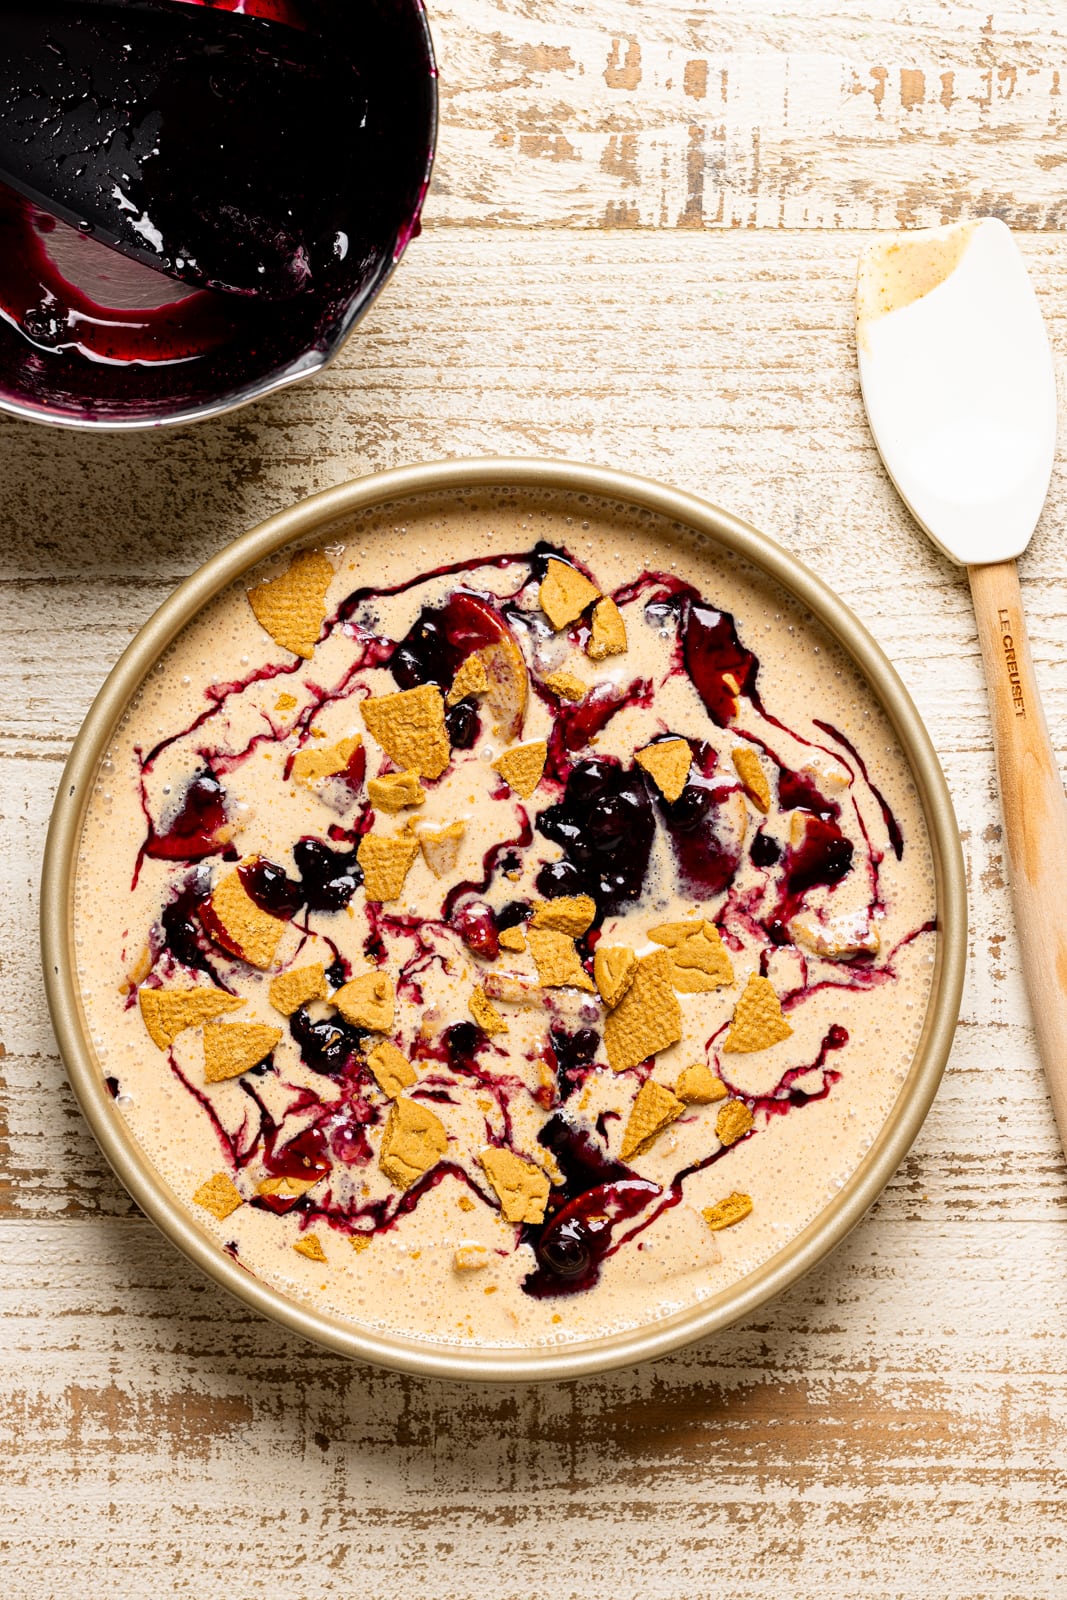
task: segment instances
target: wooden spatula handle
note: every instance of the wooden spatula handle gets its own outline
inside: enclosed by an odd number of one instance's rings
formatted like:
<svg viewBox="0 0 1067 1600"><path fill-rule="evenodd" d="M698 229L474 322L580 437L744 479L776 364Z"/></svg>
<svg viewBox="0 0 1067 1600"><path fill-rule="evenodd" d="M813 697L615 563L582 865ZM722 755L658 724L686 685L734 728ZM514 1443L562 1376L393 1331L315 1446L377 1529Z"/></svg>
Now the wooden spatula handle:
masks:
<svg viewBox="0 0 1067 1600"><path fill-rule="evenodd" d="M968 567L991 707L998 773L1018 937L1037 1039L1064 1150L1067 1154L1067 799L1050 740L1034 674L1015 561Z"/></svg>

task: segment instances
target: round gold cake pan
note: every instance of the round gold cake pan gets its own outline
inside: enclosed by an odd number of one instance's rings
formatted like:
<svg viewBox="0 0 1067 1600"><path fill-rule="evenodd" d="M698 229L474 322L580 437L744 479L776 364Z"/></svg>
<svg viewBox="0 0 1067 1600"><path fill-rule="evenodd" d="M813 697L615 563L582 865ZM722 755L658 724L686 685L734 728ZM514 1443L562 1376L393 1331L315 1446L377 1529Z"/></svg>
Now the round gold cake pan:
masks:
<svg viewBox="0 0 1067 1600"><path fill-rule="evenodd" d="M53 1024L75 1095L106 1158L139 1207L182 1252L237 1298L295 1332L348 1357L422 1375L480 1380L568 1379L661 1356L747 1316L819 1263L863 1217L912 1145L937 1090L953 1039L964 975L966 943L966 896L962 854L953 807L935 751L902 681L866 629L822 581L767 537L707 502L633 475L575 464L526 458L490 458L429 464L380 473L319 493L248 531L180 585L132 641L100 690L70 753L53 811L44 858L41 911L44 975ZM385 1334L295 1301L256 1278L225 1253L176 1198L146 1158L112 1100L89 1039L78 991L73 943L74 876L82 822L100 762L115 727L144 678L184 626L214 597L259 562L286 547L341 532L346 518L388 502L429 494L501 487L596 497L660 515L691 529L770 576L815 616L851 657L890 720L919 792L932 848L938 924L937 956L930 1002L918 1048L893 1110L851 1179L800 1234L760 1268L691 1308L623 1332L559 1347L501 1348L460 1346Z"/></svg>

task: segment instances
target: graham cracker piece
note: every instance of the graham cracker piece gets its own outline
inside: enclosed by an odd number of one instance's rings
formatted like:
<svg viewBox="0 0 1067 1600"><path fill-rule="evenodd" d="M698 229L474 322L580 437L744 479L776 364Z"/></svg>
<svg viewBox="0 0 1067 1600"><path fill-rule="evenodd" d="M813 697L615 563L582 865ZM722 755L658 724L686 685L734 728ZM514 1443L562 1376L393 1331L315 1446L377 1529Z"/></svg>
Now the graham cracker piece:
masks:
<svg viewBox="0 0 1067 1600"><path fill-rule="evenodd" d="M257 1023L212 1023L205 1026L203 1034L205 1081L210 1084L234 1078L260 1063L275 1048L282 1036L280 1029Z"/></svg>
<svg viewBox="0 0 1067 1600"><path fill-rule="evenodd" d="M709 1228L714 1232L735 1225L752 1213L753 1205L751 1197L745 1194L734 1192L722 1200L703 1209L702 1215Z"/></svg>
<svg viewBox="0 0 1067 1600"><path fill-rule="evenodd" d="M692 935L700 932L704 920L697 918L660 924L648 930L647 935L650 941L668 948L673 948Z"/></svg>
<svg viewBox="0 0 1067 1600"><path fill-rule="evenodd" d="M390 1098L394 1098L405 1089L410 1088L417 1080L417 1074L411 1063L389 1039L383 1039L377 1043L367 1056L367 1063L380 1089Z"/></svg>
<svg viewBox="0 0 1067 1600"><path fill-rule="evenodd" d="M465 821L458 820L441 828L433 828L425 824L419 824L414 832L427 866L436 877L445 877L455 869L458 858L460 844L465 835L467 825Z"/></svg>
<svg viewBox="0 0 1067 1600"><path fill-rule="evenodd" d="M318 1236L314 1233L308 1233L294 1243L293 1248L295 1252L313 1261L321 1263L327 1263L327 1257Z"/></svg>
<svg viewBox="0 0 1067 1600"><path fill-rule="evenodd" d="M539 984L546 988L573 987L594 992L594 984L582 966L573 938L556 929L530 927L526 930L528 947L537 968Z"/></svg>
<svg viewBox="0 0 1067 1600"><path fill-rule="evenodd" d="M710 1104L726 1098L729 1092L722 1080L715 1076L706 1062L696 1062L685 1067L679 1075L674 1092L678 1098L687 1104Z"/></svg>
<svg viewBox="0 0 1067 1600"><path fill-rule="evenodd" d="M291 771L293 778L309 785L344 772L353 754L362 744L362 736L355 734L327 748L303 748L294 755Z"/></svg>
<svg viewBox="0 0 1067 1600"><path fill-rule="evenodd" d="M275 703L275 710L279 712L286 713L296 708L298 704L297 697L288 692L281 692Z"/></svg>
<svg viewBox="0 0 1067 1600"><path fill-rule="evenodd" d="M478 986L471 993L468 1004L471 1015L479 1027L490 1036L508 1031L508 1022L496 1009L486 995L484 988Z"/></svg>
<svg viewBox="0 0 1067 1600"><path fill-rule="evenodd" d="M535 906L530 923L530 927L554 929L575 938L579 937L588 930L596 913L596 903L591 896L583 894L576 896L566 896L541 902Z"/></svg>
<svg viewBox="0 0 1067 1600"><path fill-rule="evenodd" d="M200 920L206 931L216 944L255 967L264 970L271 966L285 926L284 922L262 910L246 892L237 869L233 869L220 879L200 909Z"/></svg>
<svg viewBox="0 0 1067 1600"><path fill-rule="evenodd" d="M389 1033L394 1026L395 1010L395 986L391 977L385 972L372 970L351 979L333 994L332 1003L346 1020L353 1026L376 1032Z"/></svg>
<svg viewBox="0 0 1067 1600"><path fill-rule="evenodd" d="M498 936L498 941L500 948L517 953L524 953L527 947L526 936L522 926L517 925L501 930Z"/></svg>
<svg viewBox="0 0 1067 1600"><path fill-rule="evenodd" d="M673 989L670 953L665 950L658 950L638 961L636 972L626 992L605 1020L604 1043L610 1066L617 1072L628 1070L680 1040L682 1029L681 1008Z"/></svg>
<svg viewBox="0 0 1067 1600"><path fill-rule="evenodd" d="M405 833L389 837L368 833L363 836L357 850L357 859L363 872L363 886L367 901L383 902L397 899L403 891L406 876L419 850L419 840Z"/></svg>
<svg viewBox="0 0 1067 1600"><path fill-rule="evenodd" d="M401 1189L407 1189L434 1166L446 1153L448 1145L447 1133L439 1118L428 1107L401 1094L393 1101L385 1127L379 1155L379 1166L388 1178Z"/></svg>
<svg viewBox="0 0 1067 1600"><path fill-rule="evenodd" d="M542 681L544 686L559 697L578 704L593 686L567 670L559 670L546 675Z"/></svg>
<svg viewBox="0 0 1067 1600"><path fill-rule="evenodd" d="M470 1241L464 1241L455 1249L452 1265L455 1272L465 1272L482 1270L490 1266L491 1258L489 1251L485 1245Z"/></svg>
<svg viewBox="0 0 1067 1600"><path fill-rule="evenodd" d="M684 789L692 762L692 753L688 742L680 737L658 741L635 752L635 760L652 778L669 803L676 801Z"/></svg>
<svg viewBox="0 0 1067 1600"><path fill-rule="evenodd" d="M719 1110L716 1120L716 1135L722 1145L729 1147L748 1134L754 1124L753 1114L741 1100L733 1099L727 1101Z"/></svg>
<svg viewBox="0 0 1067 1600"><path fill-rule="evenodd" d="M525 659L509 631L478 652L487 676L486 706L492 718L492 733L499 741L519 738L522 730L529 693L529 677Z"/></svg>
<svg viewBox="0 0 1067 1600"><path fill-rule="evenodd" d="M240 999L213 987L182 988L184 989L142 988L138 990L138 1000L145 1027L153 1041L161 1050L169 1048L177 1036L187 1028L199 1026L215 1017L238 1008L245 1003Z"/></svg>
<svg viewBox="0 0 1067 1600"><path fill-rule="evenodd" d="M281 974L271 981L269 995L271 1005L287 1017L312 1000L326 1000L328 992L323 963L314 963Z"/></svg>
<svg viewBox="0 0 1067 1600"><path fill-rule="evenodd" d="M610 656L625 653L628 643L624 620L614 600L604 595L592 608L590 636L585 647L587 655L593 660L598 661Z"/></svg>
<svg viewBox="0 0 1067 1600"><path fill-rule="evenodd" d="M372 1241L372 1236L365 1234L361 1234L357 1233L350 1236L350 1243L353 1249L358 1252L362 1252L370 1248Z"/></svg>
<svg viewBox="0 0 1067 1600"><path fill-rule="evenodd" d="M465 1212L473 1212L476 1208L476 1202L467 1195L461 1195L458 1199L458 1205L461 1210Z"/></svg>
<svg viewBox="0 0 1067 1600"><path fill-rule="evenodd" d="M315 1187L326 1174L322 1173L308 1178L301 1178L289 1176L273 1176L265 1178L256 1185L257 1194L264 1196L277 1197L294 1200L301 1197Z"/></svg>
<svg viewBox="0 0 1067 1600"><path fill-rule="evenodd" d="M491 1147L482 1151L479 1159L489 1181L500 1201L502 1214L506 1222L538 1224L543 1221L550 1188L549 1176L538 1166L506 1149Z"/></svg>
<svg viewBox="0 0 1067 1600"><path fill-rule="evenodd" d="M446 697L446 705L452 707L468 696L483 694L489 690L490 685L485 663L479 652L470 655L461 663Z"/></svg>
<svg viewBox="0 0 1067 1600"><path fill-rule="evenodd" d="M635 952L630 947L604 947L598 944L594 953L594 978L602 999L607 1007L612 1008L618 1004L631 985L636 974L638 963Z"/></svg>
<svg viewBox="0 0 1067 1600"><path fill-rule="evenodd" d="M737 1053L750 1053L765 1049L791 1036L793 1029L782 1013L778 998L770 981L754 972L749 975L745 989L737 1002L730 1028L722 1047L724 1052Z"/></svg>
<svg viewBox="0 0 1067 1600"><path fill-rule="evenodd" d="M549 558L545 577L539 588L539 604L557 633L576 620L590 603L600 598L601 591L570 564L554 558Z"/></svg>
<svg viewBox="0 0 1067 1600"><path fill-rule="evenodd" d="M547 745L545 741L540 740L510 747L492 762L492 766L505 780L511 789L516 792L524 799L530 799L541 780L547 756Z"/></svg>
<svg viewBox="0 0 1067 1600"><path fill-rule="evenodd" d="M243 1198L228 1175L220 1172L214 1175L199 1186L192 1196L193 1202L207 1210L220 1221L224 1220L243 1204Z"/></svg>
<svg viewBox="0 0 1067 1600"><path fill-rule="evenodd" d="M663 1085L650 1078L643 1083L634 1100L625 1129L620 1153L622 1161L626 1161L648 1149L661 1132L677 1118L685 1108L684 1103Z"/></svg>
<svg viewBox="0 0 1067 1600"><path fill-rule="evenodd" d="M733 965L717 928L705 920L698 929L670 948L673 987L680 993L698 993L709 992L734 981Z"/></svg>
<svg viewBox="0 0 1067 1600"><path fill-rule="evenodd" d="M408 690L364 699L360 706L367 729L400 770L413 770L418 776L433 779L439 777L449 765L451 751L444 720L444 702L439 688L431 683Z"/></svg>
<svg viewBox="0 0 1067 1600"><path fill-rule="evenodd" d="M248 590L246 596L259 623L277 644L303 658L310 659L320 634L326 613L326 594L335 572L322 551L297 551L286 573Z"/></svg>
<svg viewBox="0 0 1067 1600"><path fill-rule="evenodd" d="M769 811L771 801L771 793L768 780L757 752L749 747L737 747L732 752L733 764L746 793L758 810L765 814Z"/></svg>
<svg viewBox="0 0 1067 1600"><path fill-rule="evenodd" d="M368 797L372 806L376 809L391 813L422 805L425 801L426 793L421 784L417 773L412 770L369 778L366 785Z"/></svg>

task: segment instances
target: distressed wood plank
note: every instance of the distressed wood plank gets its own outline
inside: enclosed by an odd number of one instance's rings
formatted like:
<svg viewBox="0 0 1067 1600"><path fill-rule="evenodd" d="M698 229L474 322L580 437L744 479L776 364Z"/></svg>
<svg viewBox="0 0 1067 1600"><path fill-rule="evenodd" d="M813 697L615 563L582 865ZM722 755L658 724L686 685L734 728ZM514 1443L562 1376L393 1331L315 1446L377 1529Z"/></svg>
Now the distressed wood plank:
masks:
<svg viewBox="0 0 1067 1600"><path fill-rule="evenodd" d="M936 1587L948 1599L1051 1593L1065 1553L1057 1496L1067 1478L1063 1280L1049 1292L1041 1262L1062 1230L1042 1223L1000 1228L918 1221L870 1224L766 1315L660 1363L574 1384L480 1390L372 1372L304 1346L223 1298L138 1220L80 1229L82 1251L69 1255L70 1225L5 1225L0 1326L20 1352L19 1371L0 1374L0 1424L13 1440L0 1489L0 1573L19 1595L31 1551L36 1593L63 1594L110 1579L109 1593L139 1595L162 1568L171 1592L214 1600L233 1593L232 1553L242 1551L277 1592L311 1597L352 1583L381 1600L422 1590L450 1600L505 1594L687 1595L717 1572L716 1592L747 1600L774 1592L884 1597L927 1593L932 1556L952 1557ZM1044 1590L1015 1587L1024 1529L1027 1579ZM42 1542L41 1505L63 1532Z"/></svg>
<svg viewBox="0 0 1067 1600"><path fill-rule="evenodd" d="M446 0L431 12L441 71L442 125L436 176L427 215L431 226L465 224L706 229L930 226L982 211L1001 215L1014 226L1057 230L1065 219L1062 131L1063 15L1055 0L1017 5L869 2L862 9L799 1L784 5L666 1L644 6L567 0Z"/></svg>

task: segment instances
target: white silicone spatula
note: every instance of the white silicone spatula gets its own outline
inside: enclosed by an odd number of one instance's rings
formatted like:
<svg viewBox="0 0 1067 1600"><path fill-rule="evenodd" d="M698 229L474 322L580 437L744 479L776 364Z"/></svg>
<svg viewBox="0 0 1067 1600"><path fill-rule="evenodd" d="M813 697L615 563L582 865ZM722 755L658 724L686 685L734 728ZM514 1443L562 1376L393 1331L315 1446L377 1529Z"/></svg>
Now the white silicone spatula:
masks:
<svg viewBox="0 0 1067 1600"><path fill-rule="evenodd" d="M1038 1043L1063 1146L1067 1152L1067 799L1053 753L1033 671L1015 560L1030 538L1047 493L1055 446L1056 396L1051 352L1040 310L1021 256L1005 224L988 219L894 237L871 246L860 262L857 291L857 345L862 391L875 441L893 481L915 518L947 556L967 567L987 680L1019 942Z"/></svg>

